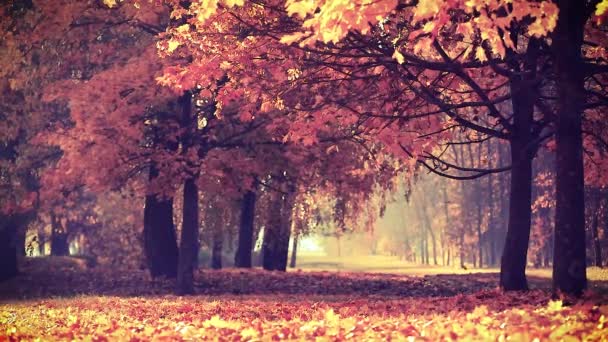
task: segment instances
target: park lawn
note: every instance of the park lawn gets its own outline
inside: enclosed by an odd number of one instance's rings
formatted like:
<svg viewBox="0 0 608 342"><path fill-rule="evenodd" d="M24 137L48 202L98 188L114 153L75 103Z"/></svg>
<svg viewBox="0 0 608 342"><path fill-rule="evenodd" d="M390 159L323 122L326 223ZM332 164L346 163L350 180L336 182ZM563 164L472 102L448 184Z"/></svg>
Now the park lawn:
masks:
<svg viewBox="0 0 608 342"><path fill-rule="evenodd" d="M553 298L545 285L550 284L548 279L538 278L538 289L525 293L504 293L496 289L496 273L449 274L420 276L394 273L352 272L333 272L306 270L285 273L256 270L200 270L196 276L197 296L178 297L171 295L173 284L170 280L151 280L145 272L123 272L105 268L86 269L65 267L58 272L45 268L30 268L30 272L0 286L0 341L15 340L132 340L207 340L240 341L305 340L338 341L346 339L363 340L431 341L452 340L551 341L608 340L608 297L600 291L591 290L581 299Z"/></svg>

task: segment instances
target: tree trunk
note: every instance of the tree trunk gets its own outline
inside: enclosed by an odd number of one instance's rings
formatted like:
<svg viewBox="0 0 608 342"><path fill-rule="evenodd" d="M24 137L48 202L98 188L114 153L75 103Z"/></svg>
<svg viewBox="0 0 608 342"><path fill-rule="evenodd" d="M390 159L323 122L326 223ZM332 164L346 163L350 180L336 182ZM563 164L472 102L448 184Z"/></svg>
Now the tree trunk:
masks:
<svg viewBox="0 0 608 342"><path fill-rule="evenodd" d="M61 223L59 219L53 214L51 214L51 256L65 256L69 255L69 250L68 235L67 230L63 228Z"/></svg>
<svg viewBox="0 0 608 342"><path fill-rule="evenodd" d="M217 270L222 269L222 260L223 240L223 236L221 226L221 220L217 219L214 223L212 241L212 253L211 268Z"/></svg>
<svg viewBox="0 0 608 342"><path fill-rule="evenodd" d="M488 200L487 198L488 214L488 228L487 232L488 240L487 238L488 246L488 259L487 264L491 267L496 266L496 237L494 217L493 175L491 172L488 176L487 190ZM491 140L488 144L488 168L492 169L494 167L492 161L494 159L492 145Z"/></svg>
<svg viewBox="0 0 608 342"><path fill-rule="evenodd" d="M146 257L147 266L152 277L157 277L162 276L171 278L175 278L177 274L178 254L178 250L175 227L173 220L173 199L164 199L152 194L146 196L145 200L144 215L144 228L143 232L144 244L144 253ZM158 170L153 164L150 168L149 180L151 181L158 176Z"/></svg>
<svg viewBox="0 0 608 342"><path fill-rule="evenodd" d="M436 247L436 238L431 226L431 222L429 216L428 217L426 198L421 201L422 208L421 208L423 220L424 220L423 224L425 227L428 234L427 236L430 235L431 239L432 254L433 258L434 265L438 265ZM428 239L427 242L427 264L430 264L428 257Z"/></svg>
<svg viewBox="0 0 608 342"><path fill-rule="evenodd" d="M525 146L523 142L515 141L511 143L513 166L511 173L510 201L509 210L509 217L507 233L501 263L500 286L506 290L526 290L528 289L525 271L527 260L527 252L530 234L531 218L531 192L532 160L526 157L522 158L521 156L525 151Z"/></svg>
<svg viewBox="0 0 608 342"><path fill-rule="evenodd" d="M291 219L293 203L293 194L290 192L286 194L276 193L272 195L270 208L271 212L268 216L268 220L265 228L263 244L263 268L266 270L273 270L286 271L287 265L289 244L291 229Z"/></svg>
<svg viewBox="0 0 608 342"><path fill-rule="evenodd" d="M288 192L283 199L281 211L281 228L280 239L277 252L278 252L277 259L278 264L276 269L282 271L286 271L289 257L289 244L292 228L292 224L295 195L293 191L288 191Z"/></svg>
<svg viewBox="0 0 608 342"><path fill-rule="evenodd" d="M531 91L521 83L524 82L512 81L514 116L514 128L513 137L510 142L511 148L511 161L512 165L508 225L501 263L500 286L506 290L528 290L525 273L531 224L532 160L531 145L531 127L533 111L533 98L524 92Z"/></svg>
<svg viewBox="0 0 608 342"><path fill-rule="evenodd" d="M281 232L281 208L282 196L280 193L272 192L270 200L269 211L264 229L264 233L262 247L263 268L266 270L276 270L278 263L276 259L278 258L278 246L280 238L279 236Z"/></svg>
<svg viewBox="0 0 608 342"><path fill-rule="evenodd" d="M525 61L524 69L527 73L524 79L520 75L513 76L510 80L510 86L512 95L513 117L513 125L510 142L511 152L511 179L508 224L501 262L500 285L506 291L528 290L528 286L525 274L531 224L532 167L532 163L537 145L533 144L532 125L536 95L535 82L539 42L533 38L529 43Z"/></svg>
<svg viewBox="0 0 608 342"><path fill-rule="evenodd" d="M252 268L252 256L254 228L255 207L256 193L252 191L248 191L243 197L242 204L239 233L237 251L235 257L235 266L242 268Z"/></svg>
<svg viewBox="0 0 608 342"><path fill-rule="evenodd" d="M18 261L17 256L18 252L15 243L15 235L17 230L14 224L10 218L5 218L7 219L6 223L0 224L0 281L5 281L18 275Z"/></svg>
<svg viewBox="0 0 608 342"><path fill-rule="evenodd" d="M502 255L506 239L506 235L508 224L509 206L510 174L504 172L499 175L499 187L494 190L500 191L499 200L499 223L496 230L495 243L496 250L495 254L497 259L496 262L499 263ZM506 153L504 144L498 144L498 150L499 154L498 163L501 167L505 165Z"/></svg>
<svg viewBox="0 0 608 342"><path fill-rule="evenodd" d="M592 217L591 228L593 249L594 261L595 266L602 267L602 257L598 225L599 227L599 218L601 211L601 205L599 193L599 189L591 189L592 197L594 204L592 214L591 212Z"/></svg>
<svg viewBox="0 0 608 342"><path fill-rule="evenodd" d="M558 92L556 142L556 208L553 277L553 290L557 292L580 295L587 286L586 269L586 260L584 203L584 176L582 138L582 120L583 104L585 100L581 50L586 20L586 8L577 0L561 0L557 2L560 9L558 21L554 36L553 43Z"/></svg>
<svg viewBox="0 0 608 342"><path fill-rule="evenodd" d="M292 247L292 249L290 263L289 267L291 268L295 268L296 266L297 250L298 246L299 234L296 233L293 238Z"/></svg>
<svg viewBox="0 0 608 342"><path fill-rule="evenodd" d="M194 275L195 261L197 257L198 247L199 221L198 188L195 179L190 178L185 181L183 193L183 216L181 238L180 243L176 293L179 295L194 294Z"/></svg>
<svg viewBox="0 0 608 342"><path fill-rule="evenodd" d="M477 241L478 249L478 267L481 268L483 267L483 245L482 224L482 219L481 204L479 200L477 200L477 233L478 243ZM476 196L480 195L481 194L477 193Z"/></svg>

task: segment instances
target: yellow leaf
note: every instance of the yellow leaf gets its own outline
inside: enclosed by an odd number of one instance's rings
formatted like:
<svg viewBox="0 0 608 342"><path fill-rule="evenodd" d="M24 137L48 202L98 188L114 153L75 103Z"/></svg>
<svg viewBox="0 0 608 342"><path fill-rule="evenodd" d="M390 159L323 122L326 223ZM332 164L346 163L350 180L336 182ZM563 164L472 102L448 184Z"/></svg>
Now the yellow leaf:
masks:
<svg viewBox="0 0 608 342"><path fill-rule="evenodd" d="M563 302L560 300L556 300L558 301L550 301L548 304L548 310L553 311L558 311L562 310L563 306Z"/></svg>
<svg viewBox="0 0 608 342"><path fill-rule="evenodd" d="M168 46L167 51L170 53L176 50L180 45L181 44L177 41L172 39L168 42Z"/></svg>
<svg viewBox="0 0 608 342"><path fill-rule="evenodd" d="M424 24L426 25L423 26L423 30L425 33L429 33L433 31L435 27L435 22L431 21L428 22Z"/></svg>
<svg viewBox="0 0 608 342"><path fill-rule="evenodd" d="M476 50L476 57L479 61L483 62L487 61L487 57L484 50L480 45Z"/></svg>
<svg viewBox="0 0 608 342"><path fill-rule="evenodd" d="M244 4L244 0L224 0L225 5L230 8L234 7L235 6L243 6Z"/></svg>
<svg viewBox="0 0 608 342"><path fill-rule="evenodd" d="M190 28L190 25L188 24L184 24L178 27L177 27L176 31L180 33L184 33L189 32Z"/></svg>
<svg viewBox="0 0 608 342"><path fill-rule="evenodd" d="M440 6L439 8L440 1L434 0L420 0L415 8L414 23L431 17L439 12Z"/></svg>
<svg viewBox="0 0 608 342"><path fill-rule="evenodd" d="M117 0L103 0L103 4L110 8L112 8L118 5Z"/></svg>
<svg viewBox="0 0 608 342"><path fill-rule="evenodd" d="M308 14L314 13L317 7L316 1L306 0L302 1L288 0L286 6L287 12L289 16L293 16L295 14L304 19Z"/></svg>
<svg viewBox="0 0 608 342"><path fill-rule="evenodd" d="M400 53L396 48L392 56L399 64L403 64L405 62L405 58L402 53Z"/></svg>
<svg viewBox="0 0 608 342"><path fill-rule="evenodd" d="M597 16L601 16L607 13L608 11L608 0L604 0L597 4L595 14Z"/></svg>
<svg viewBox="0 0 608 342"><path fill-rule="evenodd" d="M202 0L199 5L199 7L197 13L197 19L201 25L203 23L214 14L215 14L217 10L218 0Z"/></svg>

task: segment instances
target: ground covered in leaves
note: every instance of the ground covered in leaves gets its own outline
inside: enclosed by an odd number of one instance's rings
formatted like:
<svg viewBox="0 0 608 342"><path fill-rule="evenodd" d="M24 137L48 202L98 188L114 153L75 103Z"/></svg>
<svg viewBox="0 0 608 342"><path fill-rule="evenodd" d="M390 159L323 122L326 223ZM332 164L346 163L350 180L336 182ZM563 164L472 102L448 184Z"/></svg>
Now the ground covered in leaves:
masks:
<svg viewBox="0 0 608 342"><path fill-rule="evenodd" d="M197 296L177 297L171 295L172 281L150 280L144 272L126 273L99 268L90 270L73 263L58 262L51 267L26 267L27 272L14 280L0 284L0 340L134 340L188 340L267 341L280 339L303 340L340 340L353 338L357 340L510 340L514 341L541 340L608 340L608 301L602 280L593 284L594 289L582 299L575 300L551 298L550 292L542 288L549 284L546 279L531 279L536 289L527 293L502 293L496 289L496 274L437 275L422 277L399 274L312 272L276 272L227 270L223 271L202 271L197 274Z"/></svg>

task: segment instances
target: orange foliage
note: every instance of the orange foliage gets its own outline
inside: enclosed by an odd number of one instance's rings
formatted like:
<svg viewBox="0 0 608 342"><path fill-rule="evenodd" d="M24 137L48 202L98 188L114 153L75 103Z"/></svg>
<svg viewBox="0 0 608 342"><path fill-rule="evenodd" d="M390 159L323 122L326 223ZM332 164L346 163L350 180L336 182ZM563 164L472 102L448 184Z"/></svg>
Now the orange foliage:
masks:
<svg viewBox="0 0 608 342"><path fill-rule="evenodd" d="M367 297L333 296L329 297L297 297L282 295L237 297L228 295L181 298L172 296L140 298L86 296L68 299L51 299L0 305L0 340L16 340L41 338L45 340L177 340L263 341L276 340L313 340L317 338L334 341L350 339L383 340L387 339L432 341L464 339L469 340L600 340L608 334L608 305L600 304L589 298L571 306L565 306L562 301L550 301L548 294L542 291L535 291L525 294L506 294L493 290L484 290L473 294L442 298L412 298L390 299Z"/></svg>

